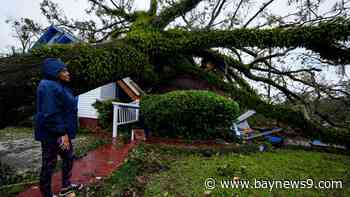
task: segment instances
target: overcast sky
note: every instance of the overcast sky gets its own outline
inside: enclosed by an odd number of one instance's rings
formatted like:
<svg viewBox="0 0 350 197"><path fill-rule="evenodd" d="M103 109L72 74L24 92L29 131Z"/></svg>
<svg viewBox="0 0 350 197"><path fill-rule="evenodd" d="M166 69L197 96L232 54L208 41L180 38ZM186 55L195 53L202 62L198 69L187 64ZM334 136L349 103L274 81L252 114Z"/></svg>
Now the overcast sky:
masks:
<svg viewBox="0 0 350 197"><path fill-rule="evenodd" d="M39 5L42 0L2 0L0 8L0 53L8 51L5 49L12 45L20 46L18 45L20 44L15 42L17 41L12 37L13 33L10 28L9 24L4 23L8 19L18 19L23 17L27 17L33 19L41 24L48 25L45 17L41 14L40 5ZM68 18L73 18L80 19L88 17L83 10L89 7L89 5L86 0L55 0L54 2L59 4L59 6L64 12ZM148 8L149 0L136 0L135 9L144 9Z"/></svg>

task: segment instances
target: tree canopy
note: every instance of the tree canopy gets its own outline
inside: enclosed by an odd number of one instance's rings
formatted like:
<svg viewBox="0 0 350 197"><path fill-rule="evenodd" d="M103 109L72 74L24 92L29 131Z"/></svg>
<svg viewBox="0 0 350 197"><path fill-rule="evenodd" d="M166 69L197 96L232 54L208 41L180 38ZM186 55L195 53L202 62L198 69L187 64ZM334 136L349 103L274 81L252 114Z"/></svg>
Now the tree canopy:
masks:
<svg viewBox="0 0 350 197"><path fill-rule="evenodd" d="M335 141L339 143L349 143L349 123L336 122L314 107L315 103L325 98L340 100L349 103L349 89L345 82L340 80L335 84L323 83L318 74L326 67L338 67L342 74L350 60L348 42L350 34L349 1L289 0L283 2L292 8L292 12L277 15L268 9L279 0L260 1L256 4L249 0L149 0L149 10L137 11L133 9L134 0L87 0L91 6L85 11L89 14L97 16L98 21L70 21L53 1L43 0L41 4L42 13L50 23L71 29L77 33L84 42L71 45L61 45L45 46L18 57L0 58L0 98L2 105L0 119L7 120L5 114L9 112L19 112L24 104L33 104L37 83L40 78L39 66L45 57L59 57L67 63L74 77L71 86L77 95L126 76L132 76L147 86L155 87L181 74L186 73L206 81L237 101L245 108L253 108L269 117L277 119L314 137L331 130L325 139L331 141L337 136ZM256 87L257 82L268 90L262 93ZM301 60L301 65L286 59L290 57ZM324 128L323 122L330 124L333 128ZM325 10L324 1L333 7ZM292 109L280 104L289 103ZM302 106L303 110L295 109L295 106ZM4 126L7 121L1 121ZM252 9L253 4L256 9Z"/></svg>

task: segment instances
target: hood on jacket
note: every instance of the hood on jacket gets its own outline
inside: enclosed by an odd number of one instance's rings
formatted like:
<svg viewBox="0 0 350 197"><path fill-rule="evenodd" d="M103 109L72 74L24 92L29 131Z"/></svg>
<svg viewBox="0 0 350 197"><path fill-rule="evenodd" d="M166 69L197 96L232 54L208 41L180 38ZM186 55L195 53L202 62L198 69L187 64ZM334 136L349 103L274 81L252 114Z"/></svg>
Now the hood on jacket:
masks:
<svg viewBox="0 0 350 197"><path fill-rule="evenodd" d="M42 68L42 74L45 79L56 80L57 80L57 76L62 69L67 68L67 67L60 59L54 58L48 58L44 60Z"/></svg>

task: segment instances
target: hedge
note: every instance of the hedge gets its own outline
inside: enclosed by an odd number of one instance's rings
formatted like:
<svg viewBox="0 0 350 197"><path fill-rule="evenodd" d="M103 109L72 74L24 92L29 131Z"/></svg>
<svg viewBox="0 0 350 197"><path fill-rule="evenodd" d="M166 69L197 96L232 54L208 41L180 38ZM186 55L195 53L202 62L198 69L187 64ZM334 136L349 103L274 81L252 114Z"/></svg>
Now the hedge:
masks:
<svg viewBox="0 0 350 197"><path fill-rule="evenodd" d="M124 100L116 98L117 99L110 99L101 101L99 100L92 104L94 108L98 111L98 121L100 127L107 131L108 131L112 132L113 128L113 106L112 102L118 102L127 103L131 101L127 100ZM131 137L131 129L136 125L137 127L137 123L132 123L134 124L128 124L119 126L118 129L118 136L122 141L124 143L128 142L128 141Z"/></svg>
<svg viewBox="0 0 350 197"><path fill-rule="evenodd" d="M113 106L112 102L118 102L121 100L117 99L108 99L110 100L99 101L101 100L96 100L96 102L91 105L97 110L98 114L98 118L99 124L103 129L107 129L111 130L112 126L113 116Z"/></svg>
<svg viewBox="0 0 350 197"><path fill-rule="evenodd" d="M150 129L153 135L163 137L179 137L187 139L210 139L232 137L229 128L231 126L232 122L238 115L239 111L239 107L237 103L229 99L209 91L190 90L188 91L175 91L160 95L147 95L142 97L141 102L141 115L145 125Z"/></svg>

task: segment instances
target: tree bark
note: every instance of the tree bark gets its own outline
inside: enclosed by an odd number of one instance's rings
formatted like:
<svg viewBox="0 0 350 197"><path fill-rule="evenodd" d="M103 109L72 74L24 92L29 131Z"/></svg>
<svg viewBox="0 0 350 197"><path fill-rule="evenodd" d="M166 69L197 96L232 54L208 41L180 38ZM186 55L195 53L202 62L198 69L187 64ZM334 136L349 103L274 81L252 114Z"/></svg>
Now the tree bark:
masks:
<svg viewBox="0 0 350 197"><path fill-rule="evenodd" d="M8 113L20 113L20 107L26 105L33 105L35 97L35 91L40 79L40 66L43 60L48 57L60 58L67 63L73 79L70 85L76 95L128 76L138 79L144 77L146 66L152 65L169 66L173 67L190 65L190 62L184 63L184 57L191 57L198 52L215 47L238 47L255 46L260 48L281 47L303 47L320 53L322 57L342 63L350 62L350 56L345 49L338 48L341 52L336 50L328 51L328 49L333 49L337 41L347 41L350 34L350 22L347 21L343 23L328 23L312 26L285 29L277 28L260 30L254 29L238 29L230 31L209 31L187 32L179 30L160 31L155 29L137 30L128 34L124 40L117 40L107 43L92 46L81 44L69 45L45 46L26 55L18 57L4 58L0 59L0 119L0 126L5 126L12 122L13 115ZM255 109L265 115L276 118L286 123L313 133L325 130L320 130L313 124L307 121L301 114L290 109L268 105L252 92L229 88L220 88L224 82L220 79L211 78L212 82L219 81L216 85L225 92L230 92L232 98L238 101L240 105ZM192 65L193 76L205 76ZM241 71L249 70L249 68L241 67L237 64L237 69ZM348 140L349 133L344 133L343 140ZM191 1L185 0L179 4L178 14L182 4ZM169 14L160 18L172 20ZM192 6L196 5L201 1L192 1ZM164 26L165 22L160 22L160 27Z"/></svg>

